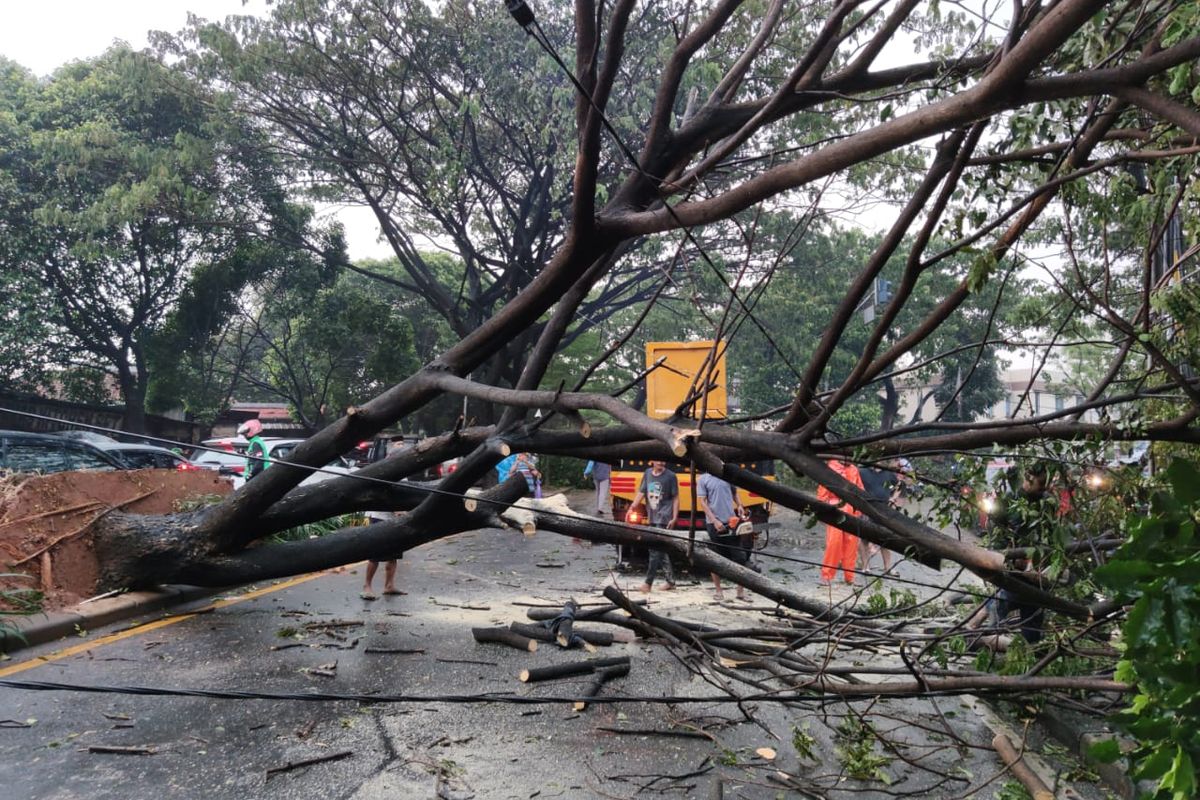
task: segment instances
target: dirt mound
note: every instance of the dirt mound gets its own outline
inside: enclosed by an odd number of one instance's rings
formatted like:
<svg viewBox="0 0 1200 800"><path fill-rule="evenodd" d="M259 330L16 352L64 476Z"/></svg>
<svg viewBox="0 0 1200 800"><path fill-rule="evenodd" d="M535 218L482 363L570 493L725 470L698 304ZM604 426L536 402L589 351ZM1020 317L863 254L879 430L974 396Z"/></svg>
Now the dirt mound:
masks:
<svg viewBox="0 0 1200 800"><path fill-rule="evenodd" d="M0 588L38 588L45 596L43 607L46 611L61 608L95 594L98 566L92 549L91 526L101 516L115 510L139 514L166 514L203 502L204 496L222 496L232 491L229 482L212 471L194 472L155 469L149 470L102 472L66 472L43 476L9 476L0 483L0 572L26 574L30 578L0 578Z"/></svg>

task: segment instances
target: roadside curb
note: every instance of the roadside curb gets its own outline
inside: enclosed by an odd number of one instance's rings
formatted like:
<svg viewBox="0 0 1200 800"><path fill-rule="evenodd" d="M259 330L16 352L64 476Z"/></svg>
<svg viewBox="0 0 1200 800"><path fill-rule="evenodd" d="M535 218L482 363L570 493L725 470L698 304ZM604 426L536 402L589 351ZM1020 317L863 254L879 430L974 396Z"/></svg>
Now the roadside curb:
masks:
<svg viewBox="0 0 1200 800"><path fill-rule="evenodd" d="M226 590L224 588L169 585L154 590L133 591L71 607L62 611L9 617L6 621L12 626L0 631L0 653L11 654L20 650L91 630L122 620L212 596Z"/></svg>
<svg viewBox="0 0 1200 800"><path fill-rule="evenodd" d="M1116 737L1121 741L1123 751L1128 743L1099 721L1060 709L1053 713L1038 714L1036 723L1046 734L1067 748L1100 777L1099 781L1123 800L1133 800L1137 795L1137 789L1129 777L1123 760L1106 764L1098 762L1089 755L1091 746L1099 742ZM1020 742L1023 737L1007 723L992 703L970 695L967 705L971 705L987 726L995 732L1006 734L1014 742ZM1049 786L1054 786L1057 768L1036 752L1032 750L1022 753L1027 765Z"/></svg>
<svg viewBox="0 0 1200 800"><path fill-rule="evenodd" d="M1111 763L1101 763L1089 756L1092 745L1116 737L1121 744L1123 753L1129 743L1101 722L1068 712L1061 709L1052 714L1040 714L1037 721L1047 732L1070 750L1098 775L1103 783L1124 800L1133 800L1137 795L1137 789L1128 775L1123 758Z"/></svg>

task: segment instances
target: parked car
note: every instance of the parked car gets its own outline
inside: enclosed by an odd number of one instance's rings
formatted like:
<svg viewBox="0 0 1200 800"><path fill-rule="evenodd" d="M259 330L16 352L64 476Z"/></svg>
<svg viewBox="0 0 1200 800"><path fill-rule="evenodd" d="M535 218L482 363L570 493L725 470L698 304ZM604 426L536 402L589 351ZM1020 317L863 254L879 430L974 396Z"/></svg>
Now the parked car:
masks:
<svg viewBox="0 0 1200 800"><path fill-rule="evenodd" d="M59 431L54 434L66 438L84 441L90 444L98 445L118 443L117 439L94 431L77 429Z"/></svg>
<svg viewBox="0 0 1200 800"><path fill-rule="evenodd" d="M415 446L423 437L404 435L406 436L381 437L374 440L367 449L365 459L360 466L380 461L389 456ZM446 476L456 471L461 459L457 457L435 464L418 473L409 476L409 480L426 481L432 481Z"/></svg>
<svg viewBox="0 0 1200 800"><path fill-rule="evenodd" d="M227 475L241 475L245 466L245 457L231 450L198 450L192 457L191 462L196 468L215 470Z"/></svg>
<svg viewBox="0 0 1200 800"><path fill-rule="evenodd" d="M249 442L244 437L238 436L232 437L221 437L208 439L201 442L202 447L236 453L244 453ZM201 450L196 455L205 451Z"/></svg>
<svg viewBox="0 0 1200 800"><path fill-rule="evenodd" d="M248 442L241 437L228 437L223 439L211 439L201 443L206 447L216 448L212 450L200 450L193 456L192 463L202 468L218 470L221 474L232 478L234 488L239 488L244 482L244 474L246 463L245 449ZM292 451L305 440L297 438L263 438L269 459L273 462L288 460ZM338 458L328 464L323 468L344 474L353 471L353 465L343 458ZM317 476L333 477L327 473L314 472L312 476L305 479L304 484L318 482L323 478Z"/></svg>
<svg viewBox="0 0 1200 800"><path fill-rule="evenodd" d="M124 468L120 463L99 449L85 441L53 435L36 434L16 431L0 431L0 471L46 474L74 470L89 470L110 471Z"/></svg>
<svg viewBox="0 0 1200 800"><path fill-rule="evenodd" d="M96 447L118 461L127 469L173 469L181 471L193 471L204 469L169 449L147 444L128 444L114 443L97 443Z"/></svg>

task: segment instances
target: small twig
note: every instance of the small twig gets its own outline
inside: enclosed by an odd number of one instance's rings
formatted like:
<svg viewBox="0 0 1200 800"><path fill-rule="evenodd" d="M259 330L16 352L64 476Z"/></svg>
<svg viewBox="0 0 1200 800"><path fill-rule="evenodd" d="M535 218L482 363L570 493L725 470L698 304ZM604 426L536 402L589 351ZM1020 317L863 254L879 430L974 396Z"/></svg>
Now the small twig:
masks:
<svg viewBox="0 0 1200 800"><path fill-rule="evenodd" d="M335 620L326 622L322 621L317 621L306 623L303 626L306 630L315 631L322 629L352 627L357 627L365 625L365 622L360 620Z"/></svg>
<svg viewBox="0 0 1200 800"><path fill-rule="evenodd" d="M88 501L64 508L52 510L13 520L6 520L0 523L0 529L5 528L51 516L66 516L72 513L84 510L95 510L95 508L103 505L100 501Z"/></svg>
<svg viewBox="0 0 1200 800"><path fill-rule="evenodd" d="M438 658L434 660L440 663L451 663L468 664L490 666L497 666L499 665L495 662L461 659L450 659Z"/></svg>
<svg viewBox="0 0 1200 800"><path fill-rule="evenodd" d="M120 589L116 589L88 598L79 602L77 605L82 605L91 603L103 599L117 595L126 591L126 589L122 588Z"/></svg>
<svg viewBox="0 0 1200 800"><path fill-rule="evenodd" d="M275 775L301 768L317 764L345 759L353 755L353 751L346 750L331 754L293 762L289 762L281 766L266 769L266 777L268 780Z"/></svg>
<svg viewBox="0 0 1200 800"><path fill-rule="evenodd" d="M620 728L603 726L595 728L596 731L609 733L617 735L660 736L678 738L689 738L712 739L710 735L696 731L688 730L639 729Z"/></svg>
<svg viewBox="0 0 1200 800"><path fill-rule="evenodd" d="M468 610L479 610L484 611L491 610L491 606L483 605L462 604L440 601L432 598L430 602L431 602L435 605L443 607L458 608Z"/></svg>
<svg viewBox="0 0 1200 800"><path fill-rule="evenodd" d="M153 755L158 751L152 746L124 746L102 745L91 745L86 748L86 752L90 753L111 754L138 755Z"/></svg>
<svg viewBox="0 0 1200 800"><path fill-rule="evenodd" d="M389 647L365 647L362 653L371 654L423 654L427 651L424 649L413 649Z"/></svg>

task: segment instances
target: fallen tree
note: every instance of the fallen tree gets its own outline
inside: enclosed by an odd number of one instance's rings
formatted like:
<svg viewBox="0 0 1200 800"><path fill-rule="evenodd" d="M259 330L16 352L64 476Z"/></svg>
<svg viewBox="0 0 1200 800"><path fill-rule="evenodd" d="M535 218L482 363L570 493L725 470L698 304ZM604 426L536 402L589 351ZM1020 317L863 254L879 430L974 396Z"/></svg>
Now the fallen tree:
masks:
<svg viewBox="0 0 1200 800"><path fill-rule="evenodd" d="M573 64L547 68L543 55L558 53L536 24L538 10L514 4L528 47L511 52L512 71L574 97L572 137L552 143L573 151L560 235L537 234L553 247L524 249L520 284L497 309L459 325L460 339L407 378L337 419L232 496L205 510L149 518L109 512L92 526L105 589L172 581L221 585L289 575L370 558L389 558L436 539L521 518L522 478L475 495L470 491L504 456L517 451L600 459L628 456L672 459L713 474L931 567L962 567L1023 601L1055 610L1079 625L1067 638L1080 642L1119 605L1081 601L1017 569L1004 552L961 540L931 520L874 501L826 467L833 457L873 464L903 455L930 484L951 482L920 460L1037 446L1044 460L1067 459L1062 443L1146 441L1195 445L1200 404L1191 322L1200 319L1183 274L1195 251L1162 251L1173 215L1194 208L1200 119L1191 102L1200 48L1194 3L1075 0L1016 2L999 17L947 19L911 0L868 5L850 0L794 9L775 1L761 18L738 0L659 6L642 18L629 0L602 6L585 1L575 4ZM755 414L756 428L686 417L653 420L628 398L643 373L616 387L594 379L623 345L639 341L644 315L629 320L588 366L551 381L547 374L613 272L647 248L677 254L661 267L660 287L697 306L715 342L755 329L770 343L793 332L763 326L755 307L787 252L763 252L756 225L767 215L783 216L798 229L843 212L843 204L882 228L801 365L779 357L779 373L794 391L786 407ZM849 403L887 393L887 381L911 375L954 382L949 406L971 376L937 372L937 357L914 363L909 354L962 316L984 286L1003 287L1049 243L1062 252L1045 268L1041 304L1025 312L1033 341L995 338L988 309L974 309L980 340L946 347L982 356L984 347L1032 347L1041 359L1014 411L1003 420L975 422L934 418L866 432L840 430ZM787 685L839 698L966 691L1127 690L1108 676L1080 679L1036 674L1072 649L1060 644L1022 679L931 672L935 645L843 607L832 608L707 551L659 532L556 512L534 503L523 510L538 528L596 542L653 544L793 610L836 639L835 623L895 644L910 674L877 687L844 681L826 668L787 677ZM243 69L270 69L298 28L318 42L331 30L354 30L380 70L373 82L400 81L402 17L387 14L379 37L357 19L376 19L374 4L332 4L306 21L307 3L284 2L269 22L196 28L188 64L234 87L253 82L238 106L275 132L281 151L319 151L343 165L374 157L319 135L321 120L345 120L351 100L316 92L302 98L318 124L291 125L269 88L291 85L286 74L249 74ZM469 421L354 475L300 487L309 472L444 397L469 397L504 410L486 427ZM1037 406L1036 376L1056 349L1098 347L1098 367L1076 403L1045 412ZM443 151L472 148L477 131L506 134L447 85L414 112L461 120L462 138L441 142ZM369 509L402 511L396 521L281 545L265 540L286 527ZM768 674L798 666L737 634L695 646L716 656L719 670L747 657ZM420 261L397 236L408 210L374 179L354 184L419 272ZM862 516L851 517L806 489L763 480L737 464L775 458L808 486L823 485ZM875 310L864 342L836 377L830 365L865 303ZM522 203L504 181L546 180L536 164L488 182L489 204ZM404 480L449 457L463 457L457 471L428 486ZM740 258L712 259L704 235L744 244ZM649 94L618 91L629 72L652 77ZM662 38L660 51L625 48L633 31ZM919 291L937 275L949 288L918 304ZM454 11L496 17L500 6L454 5ZM890 302L875 303L883 275L895 280ZM424 135L386 112L401 137ZM462 281L506 280L484 267ZM691 399L702 402L709 379L697 375ZM906 64L881 65L897 51L914 54ZM437 290L442 313L453 316L453 298ZM700 284L716 285L715 300L700 302ZM639 614L639 629L668 625ZM671 636L696 643L684 628Z"/></svg>
<svg viewBox="0 0 1200 800"><path fill-rule="evenodd" d="M1126 348L1082 406L1017 422L923 424L936 435L916 439L903 427L860 441L826 436L839 408L900 364L905 352L949 320L978 285L1002 278L1024 236L1045 235L1044 216L1071 217L1071 208L1051 206L1065 189L1111 178L1124 163L1153 166L1194 152L1179 142L1200 135L1198 118L1175 98L1183 89L1164 80L1200 55L1200 39L1175 34L1187 4L1164 4L1152 20L1132 14L1133 5L1068 0L1046 8L1034 2L988 24L1006 26L1003 36L968 38L955 56L878 70L876 60L903 27L929 28L936 22L905 1L888 13L843 2L830 5L824 18L778 15L748 21L738 2L719 2L701 16L680 16L671 54L659 67L654 100L636 134L609 126L624 99L612 95L634 19L632 3L619 3L605 16L581 6L575 18L577 147L568 227L560 243L524 289L440 356L372 401L353 408L231 498L202 512L153 519L107 514L94 530L108 588L171 580L216 583L280 575L381 555L495 520L492 510L465 512L461 495L512 449L600 458L616 449L682 459L829 522L843 517L807 492L765 485L733 462L761 456L778 459L806 478L828 486L864 516L847 523L858 536L930 564L954 561L995 583L1082 618L1088 609L1053 597L1007 569L1002 554L964 544L921 522L872 502L826 469L822 459L837 455L883 457L1097 437L1193 442L1200 387L1174 364L1153 336L1120 337L1131 325L1152 330L1155 320L1144 307L1127 313L1110 297L1102 312ZM782 202L839 175L851 191L854 169L874 164L892 177L889 158L917 158L908 169L921 171L799 376L795 400L770 432L684 419L663 423L604 393L538 389L584 302L636 239L742 221L758 204ZM450 431L406 455L344 478L297 490L306 473L444 394L472 397L509 408L495 426ZM829 356L886 262L899 259L905 264L894 298L882 312L854 371L837 387L818 390ZM1169 413L1147 425L1079 421L1088 404L1111 400L1110 412L1144 401L1149 388L1113 395L1108 389L1134 365L1163 378L1154 395L1169 395ZM344 530L318 541L256 546L264 538L286 526L368 508L404 510L403 520L376 530ZM919 280L965 253L967 273L912 329L896 334L891 326ZM540 334L513 389L464 378L537 322ZM1000 173L1013 185L974 215L977 225L937 253L928 248L963 223L955 193L980 190ZM727 280L727 303L713 333L719 339L754 318L747 291ZM428 491L397 481L450 456L466 456L459 470ZM1057 121L1033 144L1003 138L1035 109ZM617 527L572 526L571 533L614 542L634 541L645 534ZM824 113L839 135L804 144L803 114ZM699 62L720 66L724 75L700 94L694 72ZM527 424L530 408L551 412L575 431ZM785 42L802 53L781 76L771 69ZM767 591L767 580L707 564L726 577ZM267 47L273 32L268 23L243 45ZM1109 47L1096 52L1080 44L1101 30ZM582 411L620 424L608 429L583 421ZM600 175L610 176L606 203L596 204ZM488 497L503 503L516 499L513 487ZM937 140L927 158L914 143ZM772 150L778 140L797 143L792 149ZM215 56L198 43L195 58ZM887 101L888 113L865 113ZM247 100L248 114L264 110Z"/></svg>

